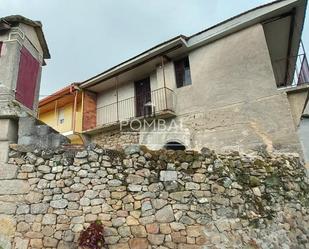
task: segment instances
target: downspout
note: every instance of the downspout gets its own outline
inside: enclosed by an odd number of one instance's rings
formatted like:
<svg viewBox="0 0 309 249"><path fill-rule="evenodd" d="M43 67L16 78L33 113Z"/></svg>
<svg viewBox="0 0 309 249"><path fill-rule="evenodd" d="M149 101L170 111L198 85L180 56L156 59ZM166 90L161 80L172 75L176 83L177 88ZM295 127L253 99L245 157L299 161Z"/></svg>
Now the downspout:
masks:
<svg viewBox="0 0 309 249"><path fill-rule="evenodd" d="M117 122L119 122L119 108L118 106L119 102L118 104L119 99L118 90L118 76L115 77L116 87L116 110L117 118Z"/></svg>
<svg viewBox="0 0 309 249"><path fill-rule="evenodd" d="M164 59L162 55L161 58L161 63L163 76L164 90L165 104L165 108L167 111L167 98L166 85L165 72L165 68Z"/></svg>
<svg viewBox="0 0 309 249"><path fill-rule="evenodd" d="M84 122L84 95L85 93L83 89L82 91L82 101L81 106L82 120L82 132L84 129L84 124L83 126Z"/></svg>
<svg viewBox="0 0 309 249"><path fill-rule="evenodd" d="M58 100L56 100L55 103L55 107L54 112L56 123L56 128L58 125L58 116L57 118L58 115L57 114L58 110L57 112L58 106Z"/></svg>
<svg viewBox="0 0 309 249"><path fill-rule="evenodd" d="M74 134L76 130L76 117L77 101L77 97L78 95L76 90L74 93L74 103L72 117L72 130Z"/></svg>

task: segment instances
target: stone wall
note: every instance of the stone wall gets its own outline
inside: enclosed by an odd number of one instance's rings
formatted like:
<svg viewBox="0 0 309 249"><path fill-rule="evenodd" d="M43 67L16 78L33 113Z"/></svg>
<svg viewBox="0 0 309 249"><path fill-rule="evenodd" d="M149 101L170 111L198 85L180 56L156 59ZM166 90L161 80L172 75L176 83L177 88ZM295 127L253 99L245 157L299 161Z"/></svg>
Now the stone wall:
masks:
<svg viewBox="0 0 309 249"><path fill-rule="evenodd" d="M183 248L189 249L210 248L309 248L309 237L308 180L305 175L305 171L297 156L285 154L269 155L262 151L254 155L241 155L237 152L226 154L217 154L205 148L201 153L190 151L152 151L136 146L129 146L123 151L108 150L92 145L82 151L60 148L54 151L35 149L16 145L11 147L7 178L0 181L0 248L9 249L11 240L14 248L22 249L31 248L57 248L62 249L77 248L76 243L80 232L92 222L98 219L104 223L106 248L114 249Z"/></svg>
<svg viewBox="0 0 309 249"><path fill-rule="evenodd" d="M139 144L139 133L137 132L131 132L128 130L122 132L117 129L115 130L99 133L91 136L91 140L94 144L95 143L104 148L115 149L121 149L127 145L130 145Z"/></svg>

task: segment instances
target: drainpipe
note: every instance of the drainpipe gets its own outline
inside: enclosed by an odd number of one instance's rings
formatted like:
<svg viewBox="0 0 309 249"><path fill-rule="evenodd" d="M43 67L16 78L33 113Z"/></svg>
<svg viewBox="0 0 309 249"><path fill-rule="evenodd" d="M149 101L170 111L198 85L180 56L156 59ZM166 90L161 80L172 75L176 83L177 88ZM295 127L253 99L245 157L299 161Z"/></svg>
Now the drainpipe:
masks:
<svg viewBox="0 0 309 249"><path fill-rule="evenodd" d="M119 122L119 110L118 103L119 105L118 101L119 99L118 92L118 76L115 77L116 89L116 110L117 118L117 122Z"/></svg>
<svg viewBox="0 0 309 249"><path fill-rule="evenodd" d="M77 97L78 95L76 90L74 93L74 103L72 117L72 129L73 133L75 132L76 128L76 118L77 102Z"/></svg>
<svg viewBox="0 0 309 249"><path fill-rule="evenodd" d="M81 116L82 120L82 131L84 131L84 95L85 93L83 89L81 94L82 94L81 108L82 110L81 109L82 118Z"/></svg>
<svg viewBox="0 0 309 249"><path fill-rule="evenodd" d="M58 126L58 119L57 114L58 110L57 112L58 104L58 100L55 101L55 106L54 113L56 122L56 126Z"/></svg>
<svg viewBox="0 0 309 249"><path fill-rule="evenodd" d="M161 64L163 76L164 89L165 101L165 108L167 111L167 96L166 87L165 72L165 68L164 59L162 55L161 58Z"/></svg>

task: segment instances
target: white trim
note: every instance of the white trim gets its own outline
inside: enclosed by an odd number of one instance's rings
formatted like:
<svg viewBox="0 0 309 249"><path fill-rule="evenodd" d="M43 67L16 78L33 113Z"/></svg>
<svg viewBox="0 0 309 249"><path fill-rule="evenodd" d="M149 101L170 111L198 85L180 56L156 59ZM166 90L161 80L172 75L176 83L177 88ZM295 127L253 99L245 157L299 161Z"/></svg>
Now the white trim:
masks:
<svg viewBox="0 0 309 249"><path fill-rule="evenodd" d="M71 131L61 133L61 135L67 136L75 134L74 133L71 129Z"/></svg>

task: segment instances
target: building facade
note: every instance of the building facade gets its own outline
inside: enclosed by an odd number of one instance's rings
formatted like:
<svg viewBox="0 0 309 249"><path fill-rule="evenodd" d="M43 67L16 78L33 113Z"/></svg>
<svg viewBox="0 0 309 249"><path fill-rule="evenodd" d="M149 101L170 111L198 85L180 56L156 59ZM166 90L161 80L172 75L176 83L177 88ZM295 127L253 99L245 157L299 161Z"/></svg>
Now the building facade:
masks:
<svg viewBox="0 0 309 249"><path fill-rule="evenodd" d="M122 147L127 144L143 144L152 149L169 148L198 150L205 146L219 151L234 150L246 151L263 147L269 150L290 151L304 153L303 139L300 134L304 134L303 121L305 107L308 101L309 66L301 39L307 1L303 0L281 0L255 8L189 37L181 35L160 44L79 84L77 89L83 93L81 120L81 135L84 141L93 141L105 147ZM47 117L41 116L43 121Z"/></svg>
<svg viewBox="0 0 309 249"><path fill-rule="evenodd" d="M95 110L96 121L89 130L82 131L100 145L112 144L116 147L126 143L137 143L144 144L151 148L156 149L172 144L191 149L199 149L205 145L218 151L235 149L244 151L264 146L271 150L302 151L297 131L301 116L308 99L308 65L301 41L301 36L307 2L302 0L290 1L286 0L271 3L246 12L190 37L178 36L81 83L79 87L93 92L96 96ZM151 120L161 123L164 118L165 130L159 130ZM148 125L140 125L140 120L148 120ZM134 129L134 122L139 129Z"/></svg>

